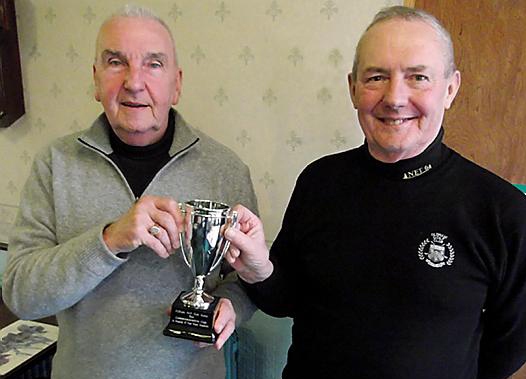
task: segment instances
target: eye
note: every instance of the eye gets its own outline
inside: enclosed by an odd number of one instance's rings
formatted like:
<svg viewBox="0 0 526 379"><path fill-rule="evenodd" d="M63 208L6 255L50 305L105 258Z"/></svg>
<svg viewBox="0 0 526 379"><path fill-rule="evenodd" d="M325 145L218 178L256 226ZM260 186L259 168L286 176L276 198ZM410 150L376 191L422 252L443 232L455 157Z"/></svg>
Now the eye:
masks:
<svg viewBox="0 0 526 379"><path fill-rule="evenodd" d="M148 64L150 68L154 69L158 69L163 67L163 66L162 62L158 61L152 61Z"/></svg>
<svg viewBox="0 0 526 379"><path fill-rule="evenodd" d="M429 81L429 78L425 75L419 74L415 74L413 77L414 80L418 82L425 81Z"/></svg>
<svg viewBox="0 0 526 379"><path fill-rule="evenodd" d="M108 65L113 66L118 66L122 65L122 61L118 59L114 58L112 58L108 60Z"/></svg>
<svg viewBox="0 0 526 379"><path fill-rule="evenodd" d="M386 79L385 78L383 75L373 75L375 76L368 77L366 80L366 82L378 82Z"/></svg>

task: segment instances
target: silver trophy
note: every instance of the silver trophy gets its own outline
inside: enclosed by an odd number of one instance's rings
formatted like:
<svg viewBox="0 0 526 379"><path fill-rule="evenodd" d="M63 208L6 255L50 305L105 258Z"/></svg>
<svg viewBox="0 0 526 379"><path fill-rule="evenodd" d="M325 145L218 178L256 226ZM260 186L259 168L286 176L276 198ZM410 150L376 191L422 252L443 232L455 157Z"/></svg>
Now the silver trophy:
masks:
<svg viewBox="0 0 526 379"><path fill-rule="evenodd" d="M195 279L193 290L186 292L182 292L173 304L170 321L164 331L165 335L213 343L216 337L213 328L213 321L218 299L204 292L204 278L213 271L220 263L230 244L222 235L227 226L235 226L237 222L237 212L233 211L228 205L210 200L193 200L185 203L181 206L184 216L184 226L179 235L182 253L185 261L191 270Z"/></svg>

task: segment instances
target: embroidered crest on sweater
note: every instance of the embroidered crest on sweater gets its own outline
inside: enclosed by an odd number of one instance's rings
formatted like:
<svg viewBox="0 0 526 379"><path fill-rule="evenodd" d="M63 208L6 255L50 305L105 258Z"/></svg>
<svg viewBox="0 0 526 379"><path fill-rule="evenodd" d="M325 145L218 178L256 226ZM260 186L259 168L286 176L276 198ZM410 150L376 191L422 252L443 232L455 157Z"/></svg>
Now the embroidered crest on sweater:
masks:
<svg viewBox="0 0 526 379"><path fill-rule="evenodd" d="M451 243L447 242L448 236L440 233L431 233L431 239L427 238L421 242L418 248L418 256L420 260L423 260L432 267L439 268L446 265L451 266L455 257L455 251Z"/></svg>

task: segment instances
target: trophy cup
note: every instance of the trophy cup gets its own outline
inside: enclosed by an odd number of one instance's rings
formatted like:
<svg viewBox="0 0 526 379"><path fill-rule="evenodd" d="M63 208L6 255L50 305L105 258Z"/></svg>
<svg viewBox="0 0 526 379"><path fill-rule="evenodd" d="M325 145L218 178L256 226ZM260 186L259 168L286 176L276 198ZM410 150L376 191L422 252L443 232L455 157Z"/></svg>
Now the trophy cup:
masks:
<svg viewBox="0 0 526 379"><path fill-rule="evenodd" d="M179 234L181 249L185 261L191 270L195 279L193 289L187 292L183 290L172 305L170 320L163 332L163 335L210 343L214 343L217 337L213 329L215 312L219 299L204 292L204 278L219 265L230 244L223 236L224 229L228 225L234 226L237 222L237 212L231 210L228 205L210 200L191 200L181 206L184 216L184 228Z"/></svg>

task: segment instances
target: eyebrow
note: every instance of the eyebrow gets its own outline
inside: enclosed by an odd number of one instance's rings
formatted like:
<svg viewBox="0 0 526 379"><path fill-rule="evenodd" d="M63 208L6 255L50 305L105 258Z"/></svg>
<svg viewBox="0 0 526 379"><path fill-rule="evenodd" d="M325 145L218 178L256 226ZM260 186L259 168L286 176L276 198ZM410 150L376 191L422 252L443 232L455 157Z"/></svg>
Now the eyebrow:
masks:
<svg viewBox="0 0 526 379"><path fill-rule="evenodd" d="M126 56L123 52L116 50L106 49L102 51L101 56L102 60L104 61L111 57L116 57L126 62L128 61ZM143 59L143 61L152 60L158 60L162 62L167 62L168 58L167 54L160 52L148 52Z"/></svg>
<svg viewBox="0 0 526 379"><path fill-rule="evenodd" d="M364 71L365 74L377 73L384 74L389 74L390 71L386 69L381 67L371 66L372 67L367 67ZM405 72L414 73L422 72L427 70L429 66L423 65L417 65L415 66L411 66L404 69Z"/></svg>
<svg viewBox="0 0 526 379"><path fill-rule="evenodd" d="M126 58L124 54L122 52L114 50L108 49L106 49L101 52L101 56L102 60L105 60L110 57L117 57L121 59L126 60Z"/></svg>

